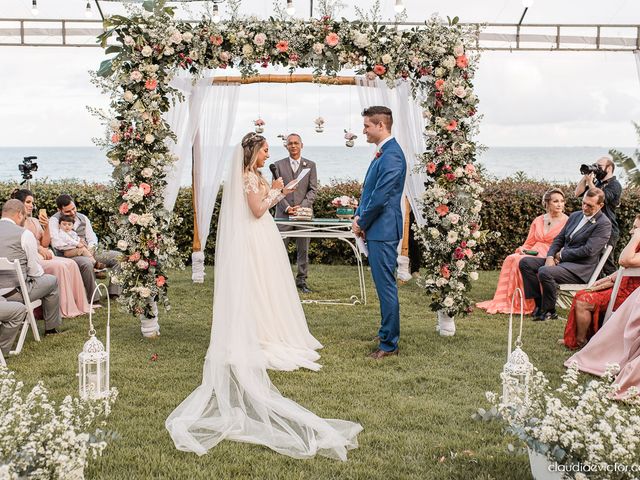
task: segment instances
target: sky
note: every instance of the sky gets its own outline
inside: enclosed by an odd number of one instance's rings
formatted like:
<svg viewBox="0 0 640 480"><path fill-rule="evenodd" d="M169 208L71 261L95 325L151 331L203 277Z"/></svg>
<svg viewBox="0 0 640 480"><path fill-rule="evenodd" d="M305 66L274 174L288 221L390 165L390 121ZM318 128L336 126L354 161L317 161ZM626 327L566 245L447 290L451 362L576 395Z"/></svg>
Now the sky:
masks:
<svg viewBox="0 0 640 480"><path fill-rule="evenodd" d="M475 80L475 87L483 117L478 142L490 146L578 146L631 147L638 143L631 121L640 121L640 78L632 52L483 52ZM0 146L90 146L92 138L104 134L99 121L88 113L87 106L107 108L107 100L89 81L88 71L96 69L104 56L100 48L20 47L0 47ZM267 85L243 87L233 139L252 129L252 120L259 115L267 122L267 134L298 130L307 145L341 145L343 128L351 128L355 132L361 129L360 107L357 93L354 88L299 85ZM636 0L536 0L526 13L525 23L561 23L640 24L640 2ZM445 16L459 16L462 22L517 23L523 11L521 0L455 0L446 2L429 0L405 0L408 21L422 21L435 13ZM85 18L85 0L38 0L38 18ZM0 18L33 18L30 0L0 0ZM273 1L243 0L241 11L267 17L272 11ZM348 6L339 13L349 19L355 18L354 3L368 10L374 0L342 1ZM293 0L297 17L308 17L309 0ZM320 135L313 131L313 119L319 115L326 119L326 131ZM393 17L393 0L381 0L385 20ZM193 2L185 16L195 18L202 2ZM119 5L100 2L106 12L117 12ZM93 18L99 18L94 6Z"/></svg>

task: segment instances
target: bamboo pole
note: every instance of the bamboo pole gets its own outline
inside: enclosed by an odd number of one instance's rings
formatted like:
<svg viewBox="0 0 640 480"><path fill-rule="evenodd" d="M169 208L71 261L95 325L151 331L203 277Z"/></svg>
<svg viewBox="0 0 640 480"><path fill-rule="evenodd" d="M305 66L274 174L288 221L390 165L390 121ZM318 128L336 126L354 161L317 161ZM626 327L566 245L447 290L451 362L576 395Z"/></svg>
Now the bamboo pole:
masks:
<svg viewBox="0 0 640 480"><path fill-rule="evenodd" d="M405 195L404 199L405 203L405 214L403 226L403 234L401 251L401 255L409 257L409 244L410 224L410 220L411 206L409 200Z"/></svg>
<svg viewBox="0 0 640 480"><path fill-rule="evenodd" d="M192 147L192 194L193 216L193 238L192 251L197 252L202 250L202 248L199 236L197 216L197 207L195 187L196 183L195 153L195 147ZM195 139L196 145L199 145L199 132L198 132Z"/></svg>
<svg viewBox="0 0 640 480"><path fill-rule="evenodd" d="M249 84L262 83L314 83L334 85L355 85L355 77L338 76L334 77L330 76L325 76L315 77L309 74L281 75L265 74L245 78L238 76L221 76L212 78L212 84L229 83Z"/></svg>

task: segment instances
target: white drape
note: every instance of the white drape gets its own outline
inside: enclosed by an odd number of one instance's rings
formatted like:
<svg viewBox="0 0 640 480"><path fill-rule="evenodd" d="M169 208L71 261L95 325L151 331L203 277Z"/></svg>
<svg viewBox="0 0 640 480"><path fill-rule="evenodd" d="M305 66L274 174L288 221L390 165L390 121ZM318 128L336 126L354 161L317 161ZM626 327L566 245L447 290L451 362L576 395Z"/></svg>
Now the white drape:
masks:
<svg viewBox="0 0 640 480"><path fill-rule="evenodd" d="M371 81L362 76L357 76L356 81L360 102L363 109L369 106L378 105L386 106L392 110L394 119L393 134L403 150L407 161L407 175L405 183L405 193L408 198L418 225L424 225L425 221L422 213L421 200L425 190L424 183L427 175L421 171L416 173L416 167L418 163L418 155L424 152L425 148L423 137L425 122L422 115L422 109L418 102L412 98L409 83L405 81L399 81L393 89L389 88L384 81L378 79ZM404 214L404 201L402 206Z"/></svg>
<svg viewBox="0 0 640 480"><path fill-rule="evenodd" d="M635 58L636 62L637 71L639 80L640 80L640 50L635 50L634 53Z"/></svg>

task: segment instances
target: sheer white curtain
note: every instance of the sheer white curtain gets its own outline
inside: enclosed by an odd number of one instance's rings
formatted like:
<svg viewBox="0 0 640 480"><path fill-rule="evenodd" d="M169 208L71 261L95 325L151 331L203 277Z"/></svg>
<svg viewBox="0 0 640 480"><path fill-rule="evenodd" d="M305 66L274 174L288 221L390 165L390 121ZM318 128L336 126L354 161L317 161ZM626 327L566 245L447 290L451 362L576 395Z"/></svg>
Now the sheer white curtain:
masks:
<svg viewBox="0 0 640 480"><path fill-rule="evenodd" d="M634 53L635 58L636 62L637 71L639 80L640 80L640 50L635 50Z"/></svg>
<svg viewBox="0 0 640 480"><path fill-rule="evenodd" d="M193 156L193 185L198 235L201 243L201 251L192 253L192 281L199 283L204 282L204 251L210 230L210 224L225 166L231 153L230 140L237 115L239 84L211 84L209 80L206 84L200 85L193 92L191 105L198 101L202 107L195 132Z"/></svg>

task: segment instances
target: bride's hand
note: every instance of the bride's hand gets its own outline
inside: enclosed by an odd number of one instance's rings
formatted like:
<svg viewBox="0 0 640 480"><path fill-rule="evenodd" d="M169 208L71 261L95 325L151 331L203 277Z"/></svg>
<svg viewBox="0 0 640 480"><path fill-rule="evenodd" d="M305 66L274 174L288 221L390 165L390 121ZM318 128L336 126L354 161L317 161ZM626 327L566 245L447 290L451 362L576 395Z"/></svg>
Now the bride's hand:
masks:
<svg viewBox="0 0 640 480"><path fill-rule="evenodd" d="M280 177L272 181L271 188L272 189L279 190L283 190L284 184L284 183L281 177Z"/></svg>

